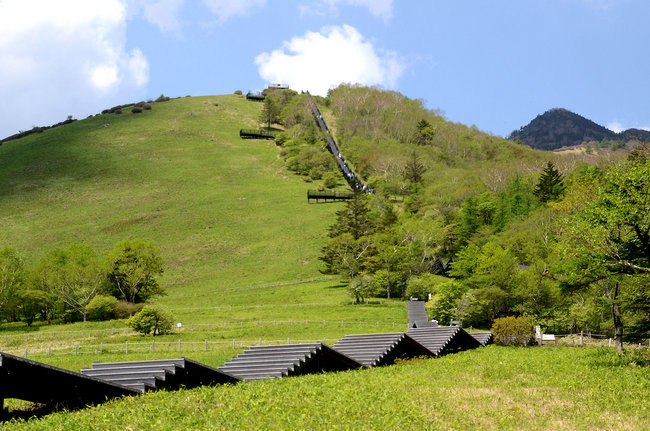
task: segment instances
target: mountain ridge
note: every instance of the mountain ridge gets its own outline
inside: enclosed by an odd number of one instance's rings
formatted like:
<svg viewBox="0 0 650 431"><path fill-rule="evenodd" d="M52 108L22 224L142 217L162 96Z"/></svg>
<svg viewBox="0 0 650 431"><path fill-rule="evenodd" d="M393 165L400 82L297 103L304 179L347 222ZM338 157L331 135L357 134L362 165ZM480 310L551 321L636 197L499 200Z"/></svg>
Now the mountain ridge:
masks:
<svg viewBox="0 0 650 431"><path fill-rule="evenodd" d="M519 140L532 148L550 151L561 148L579 145L585 142L608 140L619 141L637 140L642 141L650 141L650 131L632 128L617 133L578 114L563 108L553 108L534 118L531 122L517 130L513 131L507 138L514 141Z"/></svg>

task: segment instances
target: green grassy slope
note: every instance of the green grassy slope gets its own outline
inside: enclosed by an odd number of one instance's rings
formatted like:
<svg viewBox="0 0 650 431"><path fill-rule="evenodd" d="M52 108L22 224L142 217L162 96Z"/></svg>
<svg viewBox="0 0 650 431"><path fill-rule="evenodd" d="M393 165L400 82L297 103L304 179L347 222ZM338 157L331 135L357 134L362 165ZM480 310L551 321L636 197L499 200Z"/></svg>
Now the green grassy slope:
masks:
<svg viewBox="0 0 650 431"><path fill-rule="evenodd" d="M3 227L0 244L13 246L32 263L49 249L64 246L74 241L83 241L99 249L111 248L116 241L129 237L141 237L157 241L167 261L167 270L163 284L173 292L180 287L185 293L206 286L235 286L314 277L318 247L335 208L324 205L307 207L305 196L307 187L302 181L285 174L273 142L239 140L239 127L254 125L260 106L233 95L181 99L155 104L153 110L142 114L102 115L4 145L0 150L0 223Z"/></svg>
<svg viewBox="0 0 650 431"><path fill-rule="evenodd" d="M402 330L406 322L406 309L399 301L373 306L340 305L350 301L338 280L320 275L318 256L326 238L326 229L332 222L338 205L308 205L306 198L307 183L286 171L273 142L239 139L239 128L256 126L261 106L236 95L181 98L153 105L153 110L141 114L101 115L3 145L0 150L0 247L12 246L32 265L51 248L65 247L72 242L85 242L100 250L110 249L120 239L135 237L156 241L167 263L161 284L169 293L156 301L172 310L175 318L184 325L183 329L160 339L155 354L146 353L151 340L127 332L123 321L27 326L20 324L5 325L0 331L0 350L20 354L27 350L31 357L76 370L98 358L94 351L125 351L125 342L131 342L129 353L153 357L174 357L177 339L189 342L182 351L205 350L202 343L207 338L214 366L234 354L231 341L244 342L333 339L351 332L373 332L379 328ZM68 355L78 345L76 358ZM103 360L116 360L105 352ZM52 357L43 356L51 349Z"/></svg>

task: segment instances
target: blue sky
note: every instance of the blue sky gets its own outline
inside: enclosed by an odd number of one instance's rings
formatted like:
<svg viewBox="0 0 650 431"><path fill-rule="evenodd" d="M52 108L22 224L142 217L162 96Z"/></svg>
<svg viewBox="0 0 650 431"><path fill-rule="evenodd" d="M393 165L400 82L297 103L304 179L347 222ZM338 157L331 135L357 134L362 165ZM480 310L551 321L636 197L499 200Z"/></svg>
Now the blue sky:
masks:
<svg viewBox="0 0 650 431"><path fill-rule="evenodd" d="M289 83L294 89L322 93L342 82L378 85L424 101L428 108L442 110L448 120L474 126L503 137L550 108L564 107L617 131L628 127L650 128L650 25L650 2L643 0L456 0L452 1L340 0L57 0L0 0L0 136L63 120L68 114L80 119L114 105L166 95L173 96L222 94L240 90L260 90L269 82Z"/></svg>

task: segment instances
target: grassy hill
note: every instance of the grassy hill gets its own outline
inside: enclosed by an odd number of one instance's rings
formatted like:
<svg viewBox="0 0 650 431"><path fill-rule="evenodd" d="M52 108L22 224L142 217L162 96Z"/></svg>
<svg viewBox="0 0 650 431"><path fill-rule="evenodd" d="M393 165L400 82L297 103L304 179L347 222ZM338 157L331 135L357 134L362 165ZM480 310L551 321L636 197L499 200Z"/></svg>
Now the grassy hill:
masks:
<svg viewBox="0 0 650 431"><path fill-rule="evenodd" d="M108 250L120 239L136 237L156 241L167 263L161 284L169 293L157 302L169 308L185 328L167 339L200 340L318 339L345 335L346 322L371 321L376 331L377 321L404 324L407 312L399 302L373 306L338 305L349 301L344 286L320 273L317 257L326 238L326 227L332 223L337 205L308 205L306 198L308 184L286 171L273 142L239 139L239 128L256 126L261 106L238 95L181 98L153 105L153 109L139 114L104 114L10 142L0 148L0 226L0 245L14 247L31 266L50 249L82 241L99 250ZM67 352L79 343L78 352L95 352L103 342L105 349L132 340L131 354L137 352L139 337L106 328L124 329L124 321L35 326L5 325L5 338L0 337L0 349L16 353L44 354L49 348ZM43 359L78 370L77 364L53 357ZM165 355L163 343L154 355Z"/></svg>

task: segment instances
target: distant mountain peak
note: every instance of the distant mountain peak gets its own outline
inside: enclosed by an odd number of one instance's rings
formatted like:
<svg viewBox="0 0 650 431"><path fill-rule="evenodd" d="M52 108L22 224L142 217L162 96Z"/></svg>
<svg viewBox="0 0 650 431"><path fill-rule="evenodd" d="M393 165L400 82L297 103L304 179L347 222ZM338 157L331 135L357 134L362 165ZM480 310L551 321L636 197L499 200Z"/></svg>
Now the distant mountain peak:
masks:
<svg viewBox="0 0 650 431"><path fill-rule="evenodd" d="M637 129L630 129L617 133L610 130L590 120L564 108L553 108L538 116L527 125L512 132L507 138L511 140L519 140L530 147L549 151L564 147L579 145L585 142L607 140L621 140L626 141L632 139L644 141L650 141L650 132Z"/></svg>

